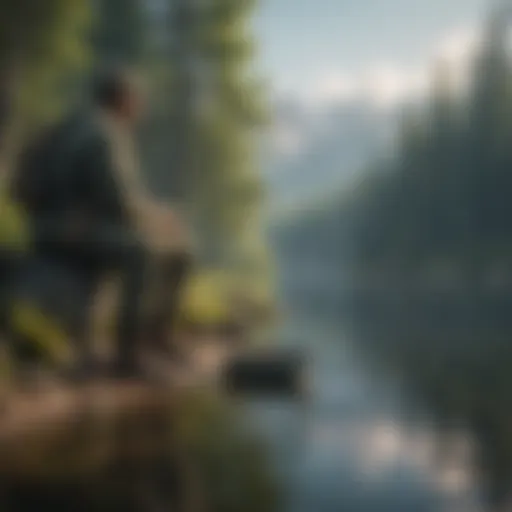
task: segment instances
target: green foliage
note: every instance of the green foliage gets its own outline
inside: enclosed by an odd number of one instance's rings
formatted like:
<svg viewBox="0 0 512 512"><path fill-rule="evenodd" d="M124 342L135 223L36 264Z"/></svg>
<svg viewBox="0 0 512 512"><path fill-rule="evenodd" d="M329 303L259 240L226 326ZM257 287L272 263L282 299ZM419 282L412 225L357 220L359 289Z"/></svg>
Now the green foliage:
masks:
<svg viewBox="0 0 512 512"><path fill-rule="evenodd" d="M95 3L93 40L93 48L96 60L100 63L123 62L127 61L133 63L138 61L144 54L146 46L146 25L144 15L143 3L138 0L97 0Z"/></svg>
<svg viewBox="0 0 512 512"><path fill-rule="evenodd" d="M249 23L254 1L207 0L199 4L196 11L190 13L186 33L182 37L179 56L170 62L172 95L168 103L170 132L169 136L182 142L180 150L170 153L170 159L186 184L182 199L187 203L199 242L200 259L206 267L233 272L235 276L253 277L254 281L268 280L269 256L266 251L260 213L263 206L264 192L255 157L258 128L266 118L264 89L252 70L255 45L250 36ZM190 71L191 62L194 69L202 69L201 74ZM168 138L162 142L169 146ZM191 87L182 88L186 82Z"/></svg>
<svg viewBox="0 0 512 512"><path fill-rule="evenodd" d="M200 36L197 50L199 57L211 71L206 79L210 85L206 95L206 103L199 122L197 173L194 181L197 188L197 204L201 206L198 214L200 229L212 242L205 247L206 259L225 261L240 243L240 237L250 226L250 222L259 209L262 195L261 184L255 174L253 159L254 128L258 123L262 110L261 92L251 77L250 66L252 55L250 49L253 45L248 34L249 2L236 3L229 0L212 0L205 5L200 27Z"/></svg>
<svg viewBox="0 0 512 512"><path fill-rule="evenodd" d="M480 444L479 467L488 481L491 501L499 506L512 482L511 419L509 412L511 351L509 342L512 325L507 321L512 303L510 252L512 245L512 209L510 199L512 184L512 152L509 140L512 129L512 64L506 48L506 26L497 15L489 28L488 37L477 60L471 90L467 96L458 98L450 93L447 69L439 69L432 99L425 112L407 117L402 129L401 145L395 160L370 178L351 211L356 221L352 227L354 249L353 268L359 277L375 276L370 294L360 294L360 327L371 342L365 347L374 359L398 372L404 378L409 390L429 406L442 425L453 422L467 426Z"/></svg>
<svg viewBox="0 0 512 512"><path fill-rule="evenodd" d="M69 79L83 70L88 64L87 38L90 20L90 8L88 0L52 0L48 2L11 2L12 6L3 11L2 19L7 21L11 27L16 27L16 32L4 41L2 46L3 60L18 73L17 102L16 116L26 124L43 121L57 114L72 90Z"/></svg>
<svg viewBox="0 0 512 512"><path fill-rule="evenodd" d="M450 96L445 69L437 76L435 95L428 110L422 117L407 117L403 127L401 149L389 172L383 174L364 194L359 208L361 221L356 232L357 257L363 268L369 257L385 258L387 254L400 259L404 266L410 263L415 270L420 260L435 259L439 253L446 257L451 254L470 272L477 264L474 248L508 245L512 231L510 205L507 192L512 184L510 169L512 153L507 142L512 127L510 112L512 105L510 91L512 72L508 55L504 51L500 36L494 30L479 59L471 93L467 99L458 99Z"/></svg>
<svg viewBox="0 0 512 512"><path fill-rule="evenodd" d="M180 311L181 321L186 325L190 325L213 328L225 325L237 325L247 330L260 325L268 323L273 317L273 290L268 288L268 283L263 279L258 283L252 276L248 279L246 275L238 275L231 270L223 271L210 271L199 272L189 280L182 296Z"/></svg>

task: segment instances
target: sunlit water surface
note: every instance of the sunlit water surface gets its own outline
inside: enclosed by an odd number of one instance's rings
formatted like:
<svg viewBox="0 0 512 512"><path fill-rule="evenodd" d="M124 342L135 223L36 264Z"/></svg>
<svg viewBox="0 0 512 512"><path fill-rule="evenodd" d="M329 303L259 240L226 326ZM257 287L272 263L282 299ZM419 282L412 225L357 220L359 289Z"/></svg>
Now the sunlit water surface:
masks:
<svg viewBox="0 0 512 512"><path fill-rule="evenodd" d="M251 404L254 416L260 422L270 441L276 466L283 479L288 512L470 512L482 510L477 504L475 482L470 473L469 453L462 437L458 448L442 469L436 461L434 431L425 419L407 414L399 387L373 377L352 348L350 337L340 325L330 325L327 321L303 316L299 319L290 320L279 335L280 344L303 348L309 355L309 375L311 390L309 399L303 403L264 402Z"/></svg>

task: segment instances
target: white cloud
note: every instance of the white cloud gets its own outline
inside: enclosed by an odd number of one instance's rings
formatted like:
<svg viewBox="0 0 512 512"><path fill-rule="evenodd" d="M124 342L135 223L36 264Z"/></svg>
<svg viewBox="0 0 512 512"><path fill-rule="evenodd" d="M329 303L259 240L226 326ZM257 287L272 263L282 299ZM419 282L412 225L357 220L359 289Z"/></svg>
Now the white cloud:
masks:
<svg viewBox="0 0 512 512"><path fill-rule="evenodd" d="M450 74L455 87L462 87L467 83L472 59L481 40L481 30L475 27L463 27L455 28L438 41L431 50L429 58L415 67L407 66L392 60L372 63L360 72L351 73L335 68L327 70L317 78L307 92L301 93L301 99L308 105L319 107L331 104L361 100L366 101L380 108L388 108L409 100L417 100L425 97L429 90L432 77L433 65L440 61L449 66Z"/></svg>
<svg viewBox="0 0 512 512"><path fill-rule="evenodd" d="M418 98L425 94L428 88L428 74L423 69L412 69L402 68L391 63L379 64L370 69L363 77L361 84L364 97L376 106L383 108L392 107L400 103L405 100Z"/></svg>
<svg viewBox="0 0 512 512"><path fill-rule="evenodd" d="M437 46L436 50L437 56L456 66L467 64L475 54L482 38L482 32L475 27L461 27L452 31L443 38Z"/></svg>
<svg viewBox="0 0 512 512"><path fill-rule="evenodd" d="M309 94L309 100L315 102L350 101L358 94L360 85L356 76L336 71L327 71L317 82Z"/></svg>
<svg viewBox="0 0 512 512"><path fill-rule="evenodd" d="M454 28L433 44L428 56L414 66L409 66L391 59L371 63L360 71L351 73L332 67L312 80L312 85L308 85L305 79L301 85L303 89L294 88L290 86L281 91L281 97L297 99L302 112L307 115L307 120L293 119L277 119L272 130L272 138L275 152L282 157L295 157L305 149L314 134L318 135L323 129L327 129L325 111L329 111L334 104L364 103L380 110L392 109L406 102L418 102L427 97L432 86L433 73L437 64L442 63L448 66L451 82L456 89L463 92L469 81L472 61L482 39L482 30L477 27L463 26Z"/></svg>
<svg viewBox="0 0 512 512"><path fill-rule="evenodd" d="M450 71L450 76L454 86L460 89L465 87L468 83L470 76L473 60L482 42L483 33L482 30L475 27L461 27L454 30L441 40L434 53L434 58L440 60L448 66Z"/></svg>
<svg viewBox="0 0 512 512"><path fill-rule="evenodd" d="M406 99L418 97L424 94L428 87L428 74L423 69L407 69L392 62L374 63L359 73L351 74L333 71L329 71L319 78L310 90L301 97L306 104L316 107L320 107L334 103L345 103L355 101L366 101L378 107L386 108L391 107Z"/></svg>

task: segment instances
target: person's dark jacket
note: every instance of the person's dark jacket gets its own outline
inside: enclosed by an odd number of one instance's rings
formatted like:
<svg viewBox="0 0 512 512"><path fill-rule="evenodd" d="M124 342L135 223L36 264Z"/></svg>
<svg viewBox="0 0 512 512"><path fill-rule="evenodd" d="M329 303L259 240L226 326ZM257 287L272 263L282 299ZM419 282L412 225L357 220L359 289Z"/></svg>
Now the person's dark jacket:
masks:
<svg viewBox="0 0 512 512"><path fill-rule="evenodd" d="M127 204L116 181L108 139L94 115L79 113L71 116L58 125L47 137L52 140L51 149L46 152L44 165L35 164L35 170L25 176L21 175L15 180L14 195L26 209L33 222L36 245L39 251L64 254L70 251L74 254L82 253L103 238L112 238L111 234L130 228L130 223ZM31 201L30 188L36 181L38 189L40 201Z"/></svg>
<svg viewBox="0 0 512 512"><path fill-rule="evenodd" d="M71 213L75 212L84 216L84 220L103 225L107 225L128 227L128 210L115 178L116 174L113 167L109 142L93 116L88 115L77 117L71 120L68 133L64 134L62 150L64 154L61 159L57 158L56 165L62 180L61 196L56 205L59 214Z"/></svg>

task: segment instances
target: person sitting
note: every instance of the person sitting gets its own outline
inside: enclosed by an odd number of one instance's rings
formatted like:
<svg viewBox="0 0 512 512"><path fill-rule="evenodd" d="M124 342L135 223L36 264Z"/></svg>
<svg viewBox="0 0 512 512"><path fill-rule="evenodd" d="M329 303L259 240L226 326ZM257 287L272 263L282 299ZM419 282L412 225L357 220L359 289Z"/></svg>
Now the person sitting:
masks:
<svg viewBox="0 0 512 512"><path fill-rule="evenodd" d="M121 290L115 342L116 354L113 370L116 376L129 377L145 374L138 355L139 342L145 334L164 341L167 334L166 316L172 316L178 289L189 264L185 248L186 230L175 214L166 207L168 227L174 226L171 237L180 242L180 249L173 261L174 282L161 301L159 318L153 322L151 333L143 333L142 306L150 254L148 227L163 208L146 191L140 179L138 158L135 141L135 130L145 111L144 96L136 76L124 68L112 68L100 74L95 81L92 97L92 105L69 116L53 133L53 150L45 155L45 170L38 177L39 195L32 193L36 179L24 179L21 173L15 195L34 221L34 243L36 253L68 267L85 277L90 287L89 297L94 297L96 288L108 272L114 271L120 275ZM91 348L89 311L84 311L83 322L78 330L79 362L78 374L89 374L95 366Z"/></svg>

